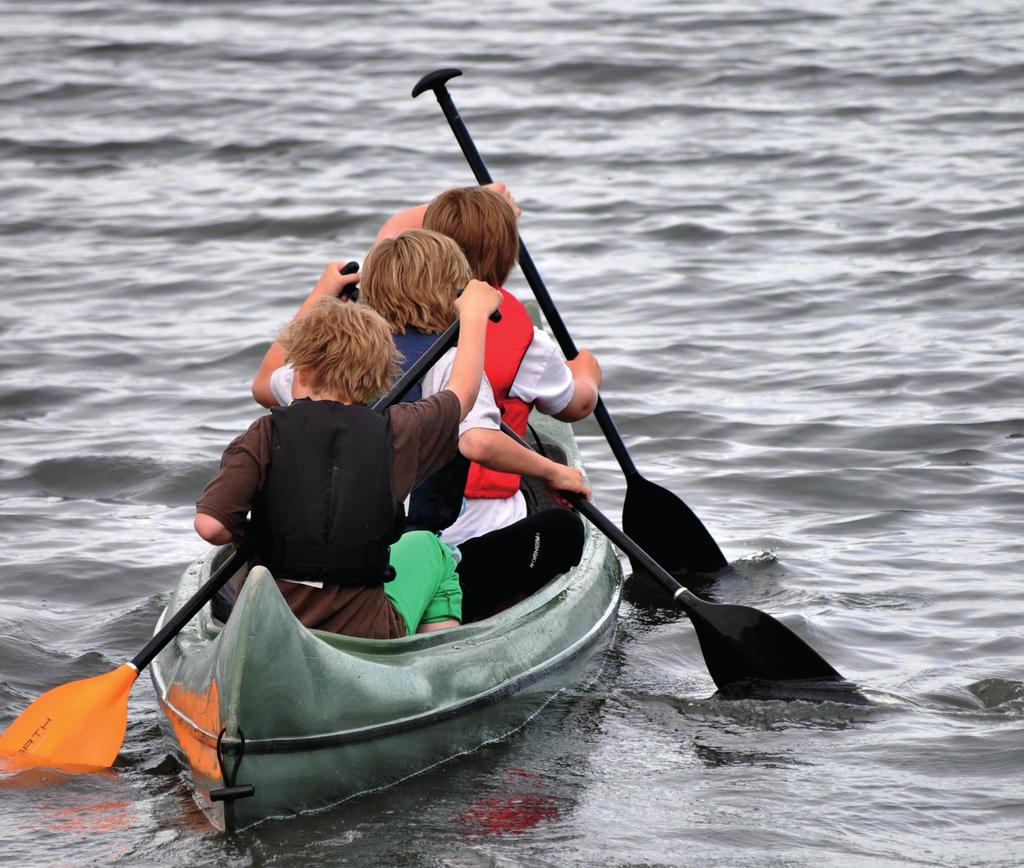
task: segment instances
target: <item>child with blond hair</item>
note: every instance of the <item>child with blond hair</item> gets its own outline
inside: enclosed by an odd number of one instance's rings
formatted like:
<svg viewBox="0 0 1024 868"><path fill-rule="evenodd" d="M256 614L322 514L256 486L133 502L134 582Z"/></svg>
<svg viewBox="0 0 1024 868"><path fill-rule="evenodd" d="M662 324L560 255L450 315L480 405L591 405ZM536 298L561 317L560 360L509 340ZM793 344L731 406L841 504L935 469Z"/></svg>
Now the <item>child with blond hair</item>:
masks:
<svg viewBox="0 0 1024 868"><path fill-rule="evenodd" d="M256 562L269 568L290 608L305 626L365 638L390 638L457 625L461 619L461 592L451 553L432 533L404 533L403 501L416 484L449 461L458 449L458 426L475 403L481 380L486 320L499 301L496 291L479 281L471 281L458 305L461 330L445 387L426 398L375 412L366 404L390 388L401 363L385 319L370 309L329 297L315 299L281 332L276 343L294 373L293 400L257 420L225 450L221 465L197 504L196 531L211 544L240 542L250 512L249 532L254 535Z"/></svg>

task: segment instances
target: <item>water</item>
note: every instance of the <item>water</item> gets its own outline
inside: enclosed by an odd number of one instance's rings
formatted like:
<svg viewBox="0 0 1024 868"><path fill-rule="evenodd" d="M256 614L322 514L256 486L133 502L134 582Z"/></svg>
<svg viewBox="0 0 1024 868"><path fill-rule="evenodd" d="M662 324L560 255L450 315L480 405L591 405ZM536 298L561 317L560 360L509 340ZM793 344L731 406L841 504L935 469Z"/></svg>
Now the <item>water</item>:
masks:
<svg viewBox="0 0 1024 868"><path fill-rule="evenodd" d="M865 689L872 704L716 698L687 621L671 609L628 603L598 679L563 696L519 734L405 784L330 812L223 838L207 828L159 726L160 714L147 678L134 688L126 745L112 773L70 778L50 772L0 773L0 859L9 864L82 864L699 865L1019 865L1024 836L1024 662L1022 318L1024 71L1020 6L1011 2L673 3L339 4L94 2L0 2L0 271L3 356L0 366L0 725L53 684L106 671L142 647L183 565L203 548L191 530L192 506L226 442L256 415L247 387L271 334L289 317L328 259L361 259L378 226L395 209L472 180L433 99L407 96L421 74L444 65L466 70L450 88L495 176L509 182L524 209L522 232L574 336L602 359L606 400L645 475L685 497L734 563L710 593L776 614ZM577 425L600 506L617 515L625 486L595 424Z"/></svg>

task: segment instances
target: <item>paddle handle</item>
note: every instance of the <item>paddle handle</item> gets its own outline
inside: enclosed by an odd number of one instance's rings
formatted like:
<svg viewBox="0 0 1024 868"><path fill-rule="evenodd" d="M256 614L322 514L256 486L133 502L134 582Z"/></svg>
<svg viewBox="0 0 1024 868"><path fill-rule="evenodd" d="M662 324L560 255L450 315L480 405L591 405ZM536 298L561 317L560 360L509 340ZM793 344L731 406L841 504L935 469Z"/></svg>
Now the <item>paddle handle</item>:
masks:
<svg viewBox="0 0 1024 868"><path fill-rule="evenodd" d="M351 284L344 287L341 291L341 295L353 302L358 301L359 295L359 289L358 284ZM342 275L348 275L358 272L359 268L359 263L355 261L349 261L338 271Z"/></svg>
<svg viewBox="0 0 1024 868"><path fill-rule="evenodd" d="M494 181L444 83L451 78L462 74L458 69L443 69L429 73L421 79L413 89L414 97L428 89L433 91L455 137L478 183L484 186ZM567 359L577 358L578 350L520 235L519 240L519 265L559 345ZM599 395L593 414L606 438L624 474L629 477L638 475L638 471L602 399Z"/></svg>

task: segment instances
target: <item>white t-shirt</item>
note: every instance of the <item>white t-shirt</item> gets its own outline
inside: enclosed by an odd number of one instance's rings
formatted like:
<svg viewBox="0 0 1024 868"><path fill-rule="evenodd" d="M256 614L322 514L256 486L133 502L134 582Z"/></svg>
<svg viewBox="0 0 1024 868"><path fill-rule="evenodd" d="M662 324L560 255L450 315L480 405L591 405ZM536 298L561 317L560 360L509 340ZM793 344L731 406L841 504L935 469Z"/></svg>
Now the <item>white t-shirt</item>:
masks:
<svg viewBox="0 0 1024 868"><path fill-rule="evenodd" d="M525 354L509 394L534 405L546 415L556 415L568 405L574 394L572 374L555 343L547 333L535 329L533 339ZM526 517L527 511L525 499L520 491L507 498L465 498L462 512L454 524L442 532L441 539L453 545L508 526ZM488 381L484 375L476 403L459 428L460 436L472 428L500 430L501 416ZM428 397L447 386L456 351L452 348L427 372L422 382L423 397ZM290 364L274 370L270 379L270 388L277 402L284 407L291 403L294 372Z"/></svg>
<svg viewBox="0 0 1024 868"><path fill-rule="evenodd" d="M551 337L545 332L535 329L533 339L524 356L510 390L510 395L532 404L545 415L556 415L568 405L574 395L574 383L571 371L566 365L559 349Z"/></svg>

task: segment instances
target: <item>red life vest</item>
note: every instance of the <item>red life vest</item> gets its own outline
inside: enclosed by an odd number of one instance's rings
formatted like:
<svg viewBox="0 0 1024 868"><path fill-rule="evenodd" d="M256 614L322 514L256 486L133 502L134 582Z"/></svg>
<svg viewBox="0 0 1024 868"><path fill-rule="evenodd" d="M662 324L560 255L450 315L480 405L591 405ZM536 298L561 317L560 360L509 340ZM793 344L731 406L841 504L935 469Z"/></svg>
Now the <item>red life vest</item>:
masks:
<svg viewBox="0 0 1024 868"><path fill-rule="evenodd" d="M521 436L525 434L532 405L509 394L526 352L533 340L534 327L529 315L522 303L505 289L499 288L503 298L500 309L502 316L500 323L489 322L487 326L484 369L493 391L495 400L502 416L502 420ZM465 493L466 497L499 499L510 497L520 490L520 475L487 469L474 462L470 467Z"/></svg>

